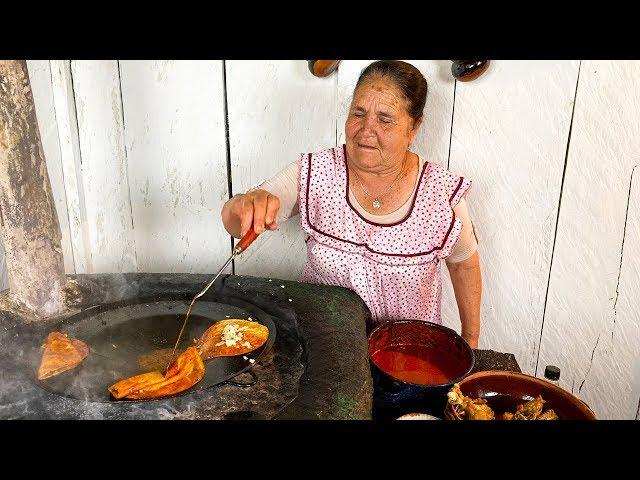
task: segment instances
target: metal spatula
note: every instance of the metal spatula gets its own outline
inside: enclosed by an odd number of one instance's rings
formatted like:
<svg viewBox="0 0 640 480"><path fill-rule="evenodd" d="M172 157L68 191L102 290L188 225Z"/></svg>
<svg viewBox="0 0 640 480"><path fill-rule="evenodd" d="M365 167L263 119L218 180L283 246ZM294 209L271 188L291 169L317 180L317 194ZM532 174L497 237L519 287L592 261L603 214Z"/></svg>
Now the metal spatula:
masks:
<svg viewBox="0 0 640 480"><path fill-rule="evenodd" d="M211 281L209 281L202 291L199 292L193 299L189 307L177 340L173 348L171 356L165 370L166 371L171 364L177 348L185 328L193 306L197 299L204 295L211 286L233 260L237 255L241 253L253 243L258 236L258 234L251 227L250 229L237 244L233 250L231 255L229 258Z"/></svg>

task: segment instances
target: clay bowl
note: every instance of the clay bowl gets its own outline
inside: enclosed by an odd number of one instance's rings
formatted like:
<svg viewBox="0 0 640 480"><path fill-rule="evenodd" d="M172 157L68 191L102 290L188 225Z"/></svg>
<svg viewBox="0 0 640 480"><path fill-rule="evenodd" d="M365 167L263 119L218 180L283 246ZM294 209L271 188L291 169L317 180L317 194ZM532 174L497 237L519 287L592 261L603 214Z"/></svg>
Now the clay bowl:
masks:
<svg viewBox="0 0 640 480"><path fill-rule="evenodd" d="M512 372L491 370L478 372L468 376L459 383L462 394L468 397L485 399L498 418L505 411L514 412L517 405L524 403L541 394L545 402L543 411L552 408L561 420L595 420L596 416L587 404L569 392L545 380L525 374ZM445 418L451 420L460 420L451 406L447 403L445 410Z"/></svg>

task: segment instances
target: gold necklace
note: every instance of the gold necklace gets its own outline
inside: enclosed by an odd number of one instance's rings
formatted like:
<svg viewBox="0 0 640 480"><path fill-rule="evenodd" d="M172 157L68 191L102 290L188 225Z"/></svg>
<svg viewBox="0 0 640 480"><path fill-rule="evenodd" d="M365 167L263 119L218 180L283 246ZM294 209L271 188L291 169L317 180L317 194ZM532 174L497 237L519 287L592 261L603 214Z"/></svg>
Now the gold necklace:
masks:
<svg viewBox="0 0 640 480"><path fill-rule="evenodd" d="M373 199L372 204L373 209L377 209L381 208L382 204L382 199L391 192L392 187L393 187L404 171L404 164L399 173L383 194L373 197L366 188L363 183L359 175L355 169L353 171L355 175L361 189L366 196Z"/></svg>

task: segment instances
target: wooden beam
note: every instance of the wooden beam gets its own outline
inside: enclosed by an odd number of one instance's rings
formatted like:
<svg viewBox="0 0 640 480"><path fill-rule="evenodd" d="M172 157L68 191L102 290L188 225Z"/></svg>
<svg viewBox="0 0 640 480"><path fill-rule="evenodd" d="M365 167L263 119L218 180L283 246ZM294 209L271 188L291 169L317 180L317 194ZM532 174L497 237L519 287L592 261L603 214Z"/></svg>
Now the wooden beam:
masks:
<svg viewBox="0 0 640 480"><path fill-rule="evenodd" d="M11 300L39 317L56 316L66 312L64 290L66 281L61 243L61 232L57 216L38 127L34 102L25 61L0 61L0 220L4 242Z"/></svg>

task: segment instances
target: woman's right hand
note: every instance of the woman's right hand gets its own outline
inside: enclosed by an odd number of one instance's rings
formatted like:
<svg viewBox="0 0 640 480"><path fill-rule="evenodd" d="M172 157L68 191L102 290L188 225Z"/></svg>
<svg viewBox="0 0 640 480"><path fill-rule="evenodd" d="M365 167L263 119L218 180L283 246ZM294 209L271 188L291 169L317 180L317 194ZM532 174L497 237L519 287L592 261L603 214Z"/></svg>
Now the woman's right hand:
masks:
<svg viewBox="0 0 640 480"><path fill-rule="evenodd" d="M234 196L224 204L222 211L222 218L225 228L230 234L236 238L242 238L252 226L254 230L257 234L261 234L265 229L274 230L277 228L276 221L276 216L280 208L280 201L278 197L273 195L267 191L262 189L257 189L244 194L239 194Z"/></svg>

